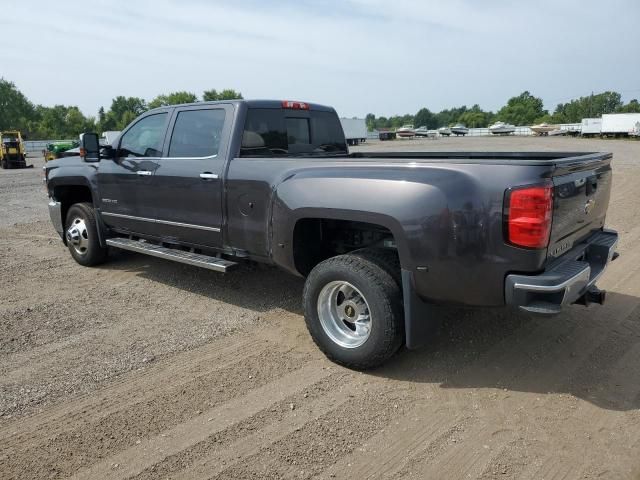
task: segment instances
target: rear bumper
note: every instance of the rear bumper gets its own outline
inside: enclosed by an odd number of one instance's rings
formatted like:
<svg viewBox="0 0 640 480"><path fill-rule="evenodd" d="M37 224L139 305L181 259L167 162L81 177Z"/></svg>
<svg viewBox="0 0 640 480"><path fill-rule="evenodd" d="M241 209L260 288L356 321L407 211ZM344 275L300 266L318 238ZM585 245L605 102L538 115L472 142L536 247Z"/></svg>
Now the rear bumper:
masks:
<svg viewBox="0 0 640 480"><path fill-rule="evenodd" d="M605 270L608 264L614 259L618 238L617 232L610 230L604 230L594 234L551 263L543 273L536 275L511 274L506 277L505 284L505 300L508 305L516 306L524 310L535 313L548 314L558 313L564 305L580 302L587 303L589 299L597 291L595 284ZM603 299L603 294L596 297Z"/></svg>

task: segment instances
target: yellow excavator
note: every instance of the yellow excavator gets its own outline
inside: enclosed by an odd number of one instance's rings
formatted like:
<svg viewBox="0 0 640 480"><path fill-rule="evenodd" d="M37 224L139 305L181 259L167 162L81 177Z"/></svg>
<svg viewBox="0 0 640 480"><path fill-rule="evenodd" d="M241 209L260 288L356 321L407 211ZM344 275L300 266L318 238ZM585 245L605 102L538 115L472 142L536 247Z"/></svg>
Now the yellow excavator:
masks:
<svg viewBox="0 0 640 480"><path fill-rule="evenodd" d="M4 131L0 133L0 165L3 169L16 168L27 168L25 148L21 133L18 131Z"/></svg>

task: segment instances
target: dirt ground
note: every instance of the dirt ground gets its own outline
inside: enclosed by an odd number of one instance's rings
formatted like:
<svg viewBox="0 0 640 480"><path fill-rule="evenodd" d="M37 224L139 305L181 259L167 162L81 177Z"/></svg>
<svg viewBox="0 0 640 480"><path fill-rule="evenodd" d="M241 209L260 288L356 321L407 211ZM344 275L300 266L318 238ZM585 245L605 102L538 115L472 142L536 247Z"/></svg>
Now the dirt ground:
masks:
<svg viewBox="0 0 640 480"><path fill-rule="evenodd" d="M385 366L369 373L352 372L328 362L313 345L305 329L299 306L303 281L274 269L247 265L225 276L132 253L114 253L110 262L96 269L76 265L49 224L39 158L34 158L35 169L0 171L0 479L70 477L89 479L226 478L316 478L517 479L640 478L640 142L545 138L455 138L371 143L353 150L557 150L614 152L614 186L607 224L621 232L620 259L613 263L599 284L609 292L606 306L568 308L562 316L542 318L505 310L450 310L440 331L422 351L403 351Z"/></svg>

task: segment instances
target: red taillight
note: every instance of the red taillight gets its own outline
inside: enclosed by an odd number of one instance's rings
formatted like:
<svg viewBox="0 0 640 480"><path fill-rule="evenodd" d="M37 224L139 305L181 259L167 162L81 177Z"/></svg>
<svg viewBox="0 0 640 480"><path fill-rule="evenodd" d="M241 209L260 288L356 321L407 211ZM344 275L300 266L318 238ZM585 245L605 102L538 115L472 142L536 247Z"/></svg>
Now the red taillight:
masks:
<svg viewBox="0 0 640 480"><path fill-rule="evenodd" d="M308 104L304 102L293 101L283 100L282 103L282 107L287 109L302 110L309 110L309 104Z"/></svg>
<svg viewBox="0 0 640 480"><path fill-rule="evenodd" d="M544 248L548 246L551 229L553 202L552 185L545 185L532 187L518 188L508 192L507 201L507 239L509 243L519 246L531 248Z"/></svg>

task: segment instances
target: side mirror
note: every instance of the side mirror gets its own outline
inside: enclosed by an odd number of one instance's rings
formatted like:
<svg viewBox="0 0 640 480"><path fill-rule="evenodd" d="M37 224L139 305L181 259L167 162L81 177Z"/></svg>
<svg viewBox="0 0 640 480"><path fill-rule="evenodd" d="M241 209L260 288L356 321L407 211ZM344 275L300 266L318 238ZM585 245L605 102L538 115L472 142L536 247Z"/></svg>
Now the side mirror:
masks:
<svg viewBox="0 0 640 480"><path fill-rule="evenodd" d="M86 162L100 162L100 148L98 136L96 133L85 133L80 135L80 155L84 160Z"/></svg>
<svg viewBox="0 0 640 480"><path fill-rule="evenodd" d="M116 149L115 149L110 145L105 145L101 147L100 159L101 158L106 159L110 159L114 160L116 156Z"/></svg>

